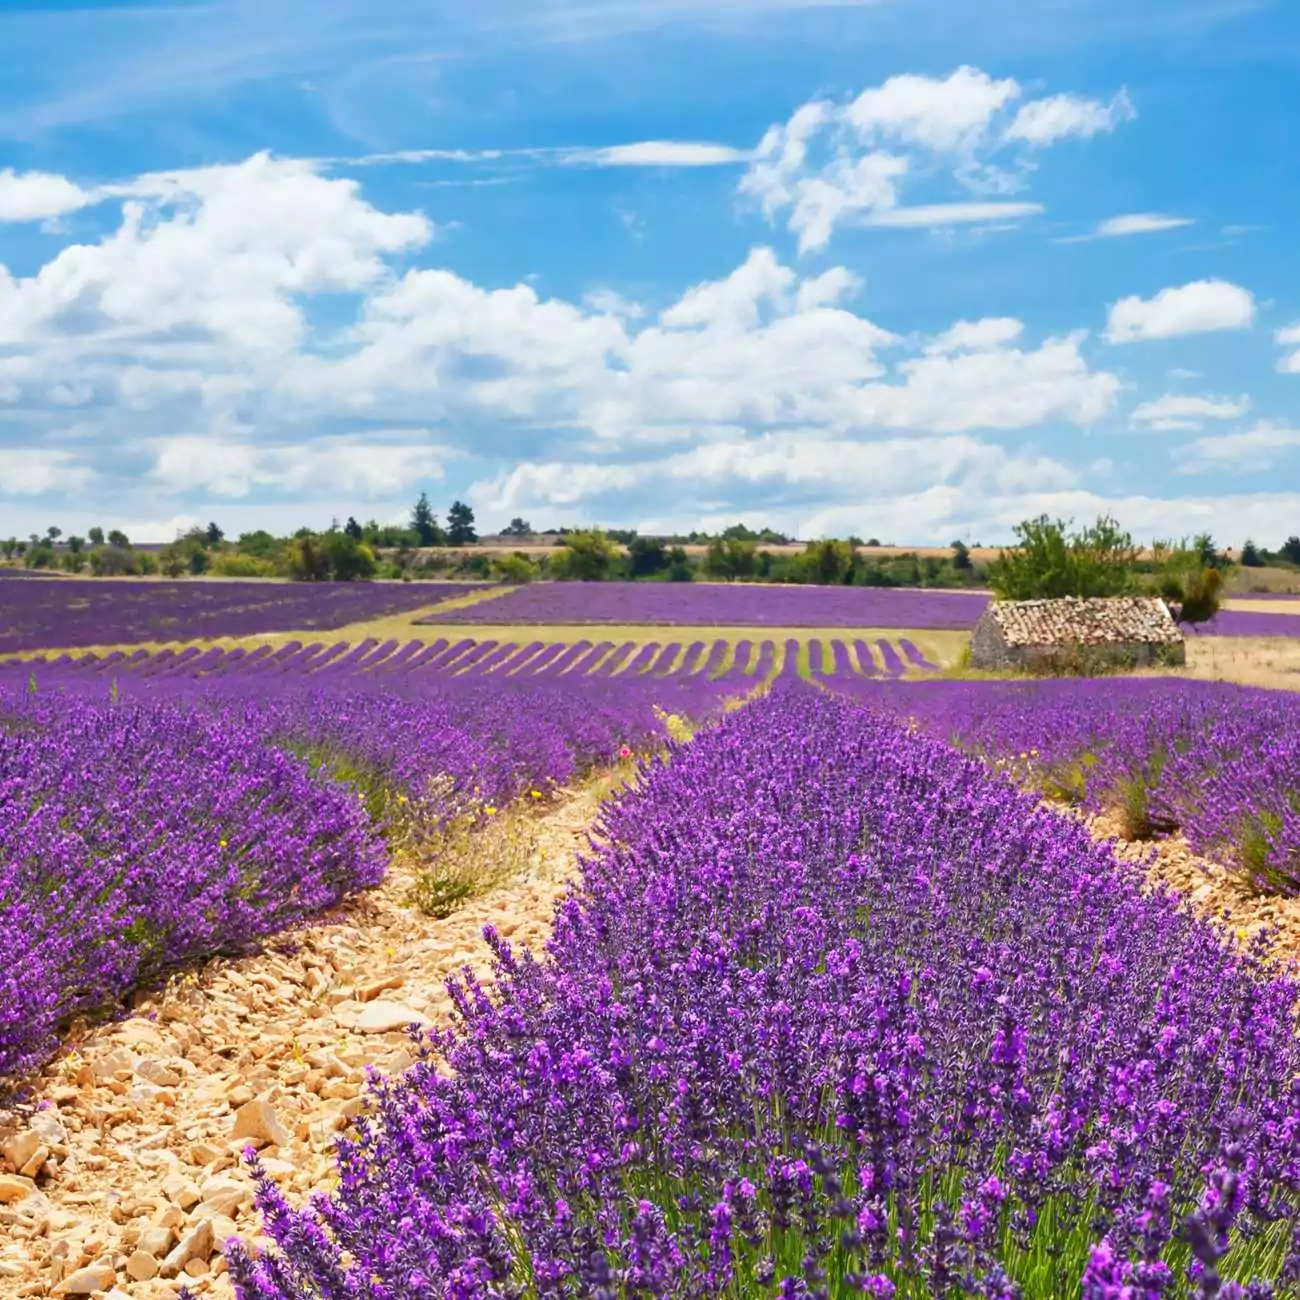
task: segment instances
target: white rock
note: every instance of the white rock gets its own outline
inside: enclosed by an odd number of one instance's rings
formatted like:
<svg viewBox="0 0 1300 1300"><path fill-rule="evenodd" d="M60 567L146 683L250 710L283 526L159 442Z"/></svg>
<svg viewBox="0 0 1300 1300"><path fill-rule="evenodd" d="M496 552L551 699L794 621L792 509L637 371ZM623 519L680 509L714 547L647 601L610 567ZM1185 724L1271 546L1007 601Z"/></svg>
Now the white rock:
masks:
<svg viewBox="0 0 1300 1300"><path fill-rule="evenodd" d="M237 1138L246 1138L283 1147L290 1141L290 1134L269 1102L261 1098L254 1098L240 1107L236 1114L232 1137Z"/></svg>
<svg viewBox="0 0 1300 1300"><path fill-rule="evenodd" d="M114 1286L116 1281L116 1274L114 1269L106 1265L94 1265L77 1270L61 1282L53 1291L53 1295L89 1295L95 1292L105 1291Z"/></svg>
<svg viewBox="0 0 1300 1300"><path fill-rule="evenodd" d="M206 1262L212 1248L213 1234L211 1222L207 1220L202 1220L186 1234L164 1260L159 1271L163 1277L175 1277L192 1260L198 1259Z"/></svg>
<svg viewBox="0 0 1300 1300"><path fill-rule="evenodd" d="M413 1023L426 1027L431 1024L428 1018L409 1006L401 1003L380 1000L366 1004L356 1019L356 1028L364 1033L382 1033L403 1029Z"/></svg>

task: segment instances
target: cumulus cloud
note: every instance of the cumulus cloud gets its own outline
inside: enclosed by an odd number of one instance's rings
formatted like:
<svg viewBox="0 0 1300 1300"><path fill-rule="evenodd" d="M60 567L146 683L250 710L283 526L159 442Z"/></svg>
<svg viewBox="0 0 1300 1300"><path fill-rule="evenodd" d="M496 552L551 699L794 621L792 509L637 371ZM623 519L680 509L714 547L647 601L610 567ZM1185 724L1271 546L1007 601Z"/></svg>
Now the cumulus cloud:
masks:
<svg viewBox="0 0 1300 1300"><path fill-rule="evenodd" d="M1110 307L1105 338L1115 344L1154 339L1170 338L1199 333L1248 328L1253 323L1255 311L1254 295L1244 288L1220 279L1208 279L1162 290L1150 299L1132 296L1121 299Z"/></svg>
<svg viewBox="0 0 1300 1300"><path fill-rule="evenodd" d="M1283 374L1300 374L1300 323L1280 329L1275 333L1275 343L1282 348L1296 348L1278 359L1277 369Z"/></svg>
<svg viewBox="0 0 1300 1300"><path fill-rule="evenodd" d="M1108 103L1064 93L1027 103L1021 107L1006 133L1007 140L1021 141L1036 147L1042 147L1070 137L1090 137L1100 133L1113 131L1117 126L1136 117L1136 112L1127 91L1122 90Z"/></svg>
<svg viewBox="0 0 1300 1300"><path fill-rule="evenodd" d="M1200 428L1207 421L1239 418L1249 412L1251 404L1248 397L1222 398L1176 394L1168 394L1160 398L1142 403L1132 411L1130 418L1132 424L1154 431L1179 431Z"/></svg>
<svg viewBox="0 0 1300 1300"><path fill-rule="evenodd" d="M996 317L970 321L959 321L947 330L935 336L926 346L925 351L931 354L942 354L956 351L979 350L999 347L1015 341L1023 332L1023 323L1015 318L1005 317Z"/></svg>
<svg viewBox="0 0 1300 1300"><path fill-rule="evenodd" d="M85 487L93 477L91 469L78 461L71 453L61 449L9 448L0 447L0 497L12 497L77 491Z"/></svg>
<svg viewBox="0 0 1300 1300"><path fill-rule="evenodd" d="M95 195L62 176L40 172L19 173L9 167L0 171L0 222L25 222L45 220L72 212L87 206L95 201Z"/></svg>
<svg viewBox="0 0 1300 1300"><path fill-rule="evenodd" d="M1009 122L1007 116L1023 90L1015 79L995 79L980 69L962 65L945 79L909 74L895 76L842 104L821 98L800 106L785 123L776 123L763 135L741 184L741 192L757 200L769 220L783 213L802 253L826 247L837 228L847 225L930 229L958 224L1018 221L1043 211L1041 204L998 201L901 204L900 194L910 180L946 173L960 188L984 194L1018 189L1034 164L1030 154L1068 136L1092 135L1113 128L1133 115L1131 102L1123 91L1108 105L1066 94L1024 104ZM1014 151L1009 168L997 160L1004 151Z"/></svg>
<svg viewBox="0 0 1300 1300"><path fill-rule="evenodd" d="M1196 439L1184 450L1175 453L1177 472L1184 474L1250 474L1271 470L1284 459L1288 459L1300 446L1300 429L1262 420L1254 428L1242 432L1208 436Z"/></svg>
<svg viewBox="0 0 1300 1300"><path fill-rule="evenodd" d="M433 234L425 215L376 209L350 179L323 176L312 165L260 155L238 166L149 175L120 188L121 222L94 241L71 243L31 276L0 271L0 444L40 438L40 454L13 447L0 471L8 495L67 497L91 486L118 519L170 521L210 500L227 521L265 519L273 501L292 502L286 516L365 499L380 516L454 461L486 483L526 439L531 469L492 500L546 491L581 514L610 491L655 496L704 516L745 491L777 510L784 491L833 500L878 491L921 492L906 465L951 487L968 481L987 494L1065 490L1074 474L1049 454L1000 447L995 436L1049 425L1058 432L1106 418L1122 389L1118 377L1088 365L1082 333L1035 340L1010 316L959 322L928 337L906 336L877 321L861 278L840 265L806 276L762 246L654 310L628 302L613 286L596 286L580 301L543 296L529 283L486 288L439 266L402 266Z"/></svg>

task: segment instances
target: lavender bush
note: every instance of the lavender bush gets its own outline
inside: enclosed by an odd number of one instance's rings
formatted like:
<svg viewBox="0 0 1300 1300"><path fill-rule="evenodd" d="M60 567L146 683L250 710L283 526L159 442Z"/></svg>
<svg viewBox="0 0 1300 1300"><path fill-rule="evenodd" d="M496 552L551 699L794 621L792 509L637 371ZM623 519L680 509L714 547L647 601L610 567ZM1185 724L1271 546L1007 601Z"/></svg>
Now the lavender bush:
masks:
<svg viewBox="0 0 1300 1300"><path fill-rule="evenodd" d="M1300 696L1221 683L1144 679L930 682L895 688L841 678L835 687L920 723L942 737L991 759L1028 785L1087 810L1118 813L1135 839L1181 830L1194 850L1243 867L1263 888L1300 893Z"/></svg>
<svg viewBox="0 0 1300 1300"><path fill-rule="evenodd" d="M358 646L311 677L285 670L298 651L142 656L0 668L0 1082L17 1080L47 1057L70 1018L110 1008L139 984L218 952L239 951L379 881L387 859L384 835L436 828L443 818L565 785L628 748L638 752L661 746L669 730L667 714L704 717L736 686L704 677L626 682L580 675L536 681L470 675L459 677L372 676L365 664L381 647Z"/></svg>
<svg viewBox="0 0 1300 1300"><path fill-rule="evenodd" d="M383 869L382 849L353 791L323 776L313 778L299 761L262 743L262 731L231 713L181 708L172 702L116 704L65 696L33 695L0 687L0 1067L0 1079L23 1075L51 1053L60 1026L76 1015L104 1010L135 986L179 965L223 951L238 951L380 880Z"/></svg>
<svg viewBox="0 0 1300 1300"><path fill-rule="evenodd" d="M459 1024L402 1080L374 1082L371 1111L340 1145L338 1190L295 1212L265 1177L258 1197L277 1250L255 1261L233 1244L230 1270L245 1300L353 1297L997 1296L1059 1297L1264 1296L1295 1287L1300 1057L1291 1009L1300 988L1265 974L1165 895L1145 896L1136 872L972 759L828 693L787 683L644 772L639 787L608 808L576 892L561 905L549 954L538 963L496 938L499 990L490 999L468 976L454 987Z"/></svg>

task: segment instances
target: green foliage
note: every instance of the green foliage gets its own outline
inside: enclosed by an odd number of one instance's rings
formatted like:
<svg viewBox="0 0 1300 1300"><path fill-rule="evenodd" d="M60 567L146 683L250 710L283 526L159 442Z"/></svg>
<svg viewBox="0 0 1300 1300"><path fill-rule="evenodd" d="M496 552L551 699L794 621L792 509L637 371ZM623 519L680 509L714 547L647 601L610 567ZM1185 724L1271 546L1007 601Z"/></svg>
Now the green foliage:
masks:
<svg viewBox="0 0 1300 1300"><path fill-rule="evenodd" d="M353 516L349 516L344 526L344 532L355 540L361 542L364 538L364 534L361 526Z"/></svg>
<svg viewBox="0 0 1300 1300"><path fill-rule="evenodd" d="M96 576L118 576L138 574L141 570L139 558L134 551L114 545L96 546L89 553L88 558L92 573Z"/></svg>
<svg viewBox="0 0 1300 1300"><path fill-rule="evenodd" d="M628 567L630 577L634 579L650 577L668 568L670 562L665 544L661 539L648 537L634 537L628 545Z"/></svg>
<svg viewBox="0 0 1300 1300"><path fill-rule="evenodd" d="M416 535L419 545L425 547L437 546L446 544L447 538L428 500L427 493L422 491L413 508L410 524L411 531ZM378 532L378 524L374 528Z"/></svg>
<svg viewBox="0 0 1300 1300"><path fill-rule="evenodd" d="M1186 543L1157 542L1151 549L1157 565L1155 583L1159 593L1169 604L1179 623L1201 623L1212 619L1220 608L1223 589L1223 575L1216 563L1219 557L1208 535L1201 535L1190 546Z"/></svg>
<svg viewBox="0 0 1300 1300"><path fill-rule="evenodd" d="M1279 554L1280 558L1288 563L1300 566L1300 536L1289 536L1280 549Z"/></svg>
<svg viewBox="0 0 1300 1300"><path fill-rule="evenodd" d="M207 572L215 576L238 578L261 578L277 576L279 571L276 564L270 559L239 552L224 551L212 556Z"/></svg>
<svg viewBox="0 0 1300 1300"><path fill-rule="evenodd" d="M1100 516L1092 526L1071 532L1071 523L1043 515L1015 526L1016 546L1003 551L989 569L989 580L998 599L1021 600L1067 597L1102 597L1122 595L1135 589L1134 569L1139 552L1128 533L1123 531L1111 516Z"/></svg>
<svg viewBox="0 0 1300 1300"><path fill-rule="evenodd" d="M198 576L206 572L209 566L209 553L207 547L205 530L198 529L170 543L159 552L158 558L161 569L169 577L178 577L187 574Z"/></svg>
<svg viewBox="0 0 1300 1300"><path fill-rule="evenodd" d="M959 539L953 542L951 546L952 552L952 557L951 561L953 569L961 571L968 571L973 569L973 564L968 546Z"/></svg>
<svg viewBox="0 0 1300 1300"><path fill-rule="evenodd" d="M680 546L673 546L667 553L668 564L667 575L670 582L689 582L694 580L694 569L684 548Z"/></svg>
<svg viewBox="0 0 1300 1300"><path fill-rule="evenodd" d="M124 549L129 549L131 545L130 541L126 534L120 529L112 529L107 535L107 542L109 546Z"/></svg>
<svg viewBox="0 0 1300 1300"><path fill-rule="evenodd" d="M609 578L620 557L617 545L600 529L576 530L566 535L558 552L550 561L550 575L560 580L597 581Z"/></svg>
<svg viewBox="0 0 1300 1300"><path fill-rule="evenodd" d="M526 537L533 535L533 529L531 523L519 516L515 516L501 532L501 536L510 537Z"/></svg>
<svg viewBox="0 0 1300 1300"><path fill-rule="evenodd" d="M92 546L101 546L105 544L105 537L103 527L95 526L88 529L88 540Z"/></svg>
<svg viewBox="0 0 1300 1300"><path fill-rule="evenodd" d="M374 553L370 548L341 530L309 535L293 538L286 550L286 568L290 577L303 581L341 581L364 580L375 577L378 567Z"/></svg>
<svg viewBox="0 0 1300 1300"><path fill-rule="evenodd" d="M1244 567L1254 568L1263 567L1265 562L1253 540L1247 539L1242 547L1240 555L1240 564Z"/></svg>
<svg viewBox="0 0 1300 1300"><path fill-rule="evenodd" d="M468 505L458 500L448 509L447 543L452 546L463 546L475 544L478 539L476 534L474 512Z"/></svg>
<svg viewBox="0 0 1300 1300"><path fill-rule="evenodd" d="M540 574L540 566L524 553L516 551L507 556L495 558L491 563L494 575L503 581L516 584L527 584L537 579Z"/></svg>
<svg viewBox="0 0 1300 1300"><path fill-rule="evenodd" d="M754 576L758 567L757 546L755 541L738 537L724 536L712 539L709 543L704 562L704 570L708 576L729 581Z"/></svg>
<svg viewBox="0 0 1300 1300"><path fill-rule="evenodd" d="M443 919L474 896L529 870L540 848L535 823L524 808L501 810L472 798L454 800L451 812L430 829L413 818L408 824L402 855L418 865L408 900L427 915ZM435 798L445 797L435 790Z"/></svg>
<svg viewBox="0 0 1300 1300"><path fill-rule="evenodd" d="M55 552L51 542L44 540L39 540L28 548L24 557L25 568L33 569L53 568L55 563Z"/></svg>
<svg viewBox="0 0 1300 1300"><path fill-rule="evenodd" d="M855 554L851 545L846 541L829 538L807 543L804 551L798 558L797 572L803 581L821 585L848 584L852 579L855 562Z"/></svg>

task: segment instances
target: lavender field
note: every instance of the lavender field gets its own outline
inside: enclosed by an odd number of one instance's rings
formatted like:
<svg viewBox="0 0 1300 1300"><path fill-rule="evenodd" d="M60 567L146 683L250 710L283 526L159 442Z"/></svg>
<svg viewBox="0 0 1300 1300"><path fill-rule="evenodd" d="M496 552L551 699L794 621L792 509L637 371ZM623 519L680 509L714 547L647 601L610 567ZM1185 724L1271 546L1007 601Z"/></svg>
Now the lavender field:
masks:
<svg viewBox="0 0 1300 1300"><path fill-rule="evenodd" d="M227 1254L241 1296L271 1299L420 1294L452 1296L1265 1296L1298 1275L1295 1131L1300 1120L1300 1053L1292 1010L1300 987L1268 976L1166 896L1143 893L1139 874L979 763L879 713L798 683L785 684L646 771L639 787L609 807L543 962L522 957L490 932L498 963L497 996L458 986L459 1024L436 1044L450 1071L429 1062L374 1090L374 1113L340 1144L338 1190L299 1211L263 1176L258 1201L279 1251L255 1259L236 1245Z"/></svg>
<svg viewBox="0 0 1300 1300"><path fill-rule="evenodd" d="M966 629L973 625L989 600L986 593L892 588L775 586L759 584L595 582L534 583L478 605L427 618L429 623L553 625L579 624L863 628Z"/></svg>
<svg viewBox="0 0 1300 1300"><path fill-rule="evenodd" d="M48 578L38 581L14 581L9 575L23 570L0 571L0 654L66 647L249 636L278 631L332 630L352 623L418 610L481 588L462 583L381 584L377 583L290 584L274 582L198 581L179 582Z"/></svg>
<svg viewBox="0 0 1300 1300"><path fill-rule="evenodd" d="M478 830L501 809L539 815L590 778L636 760L636 782L600 811L544 952L520 953L489 927L496 981L453 980L454 1018L426 1036L427 1059L372 1084L342 1126L328 1193L305 1205L253 1162L265 1250L225 1244L235 1294L248 1300L346 1300L364 1296L923 1297L1265 1297L1300 1286L1299 986L1145 878L1041 797L1123 817L1136 838L1174 834L1274 894L1300 894L1300 701L1291 696L1177 679L948 681L912 634L726 639L688 622L654 640L472 637L347 641L305 636L277 645L97 652L55 649L0 666L0 1119L83 1017L100 1020L176 972L262 952L277 935L317 924L385 880L408 828L446 826L470 807ZM270 1144L279 1177L300 1156L295 1143Z"/></svg>

